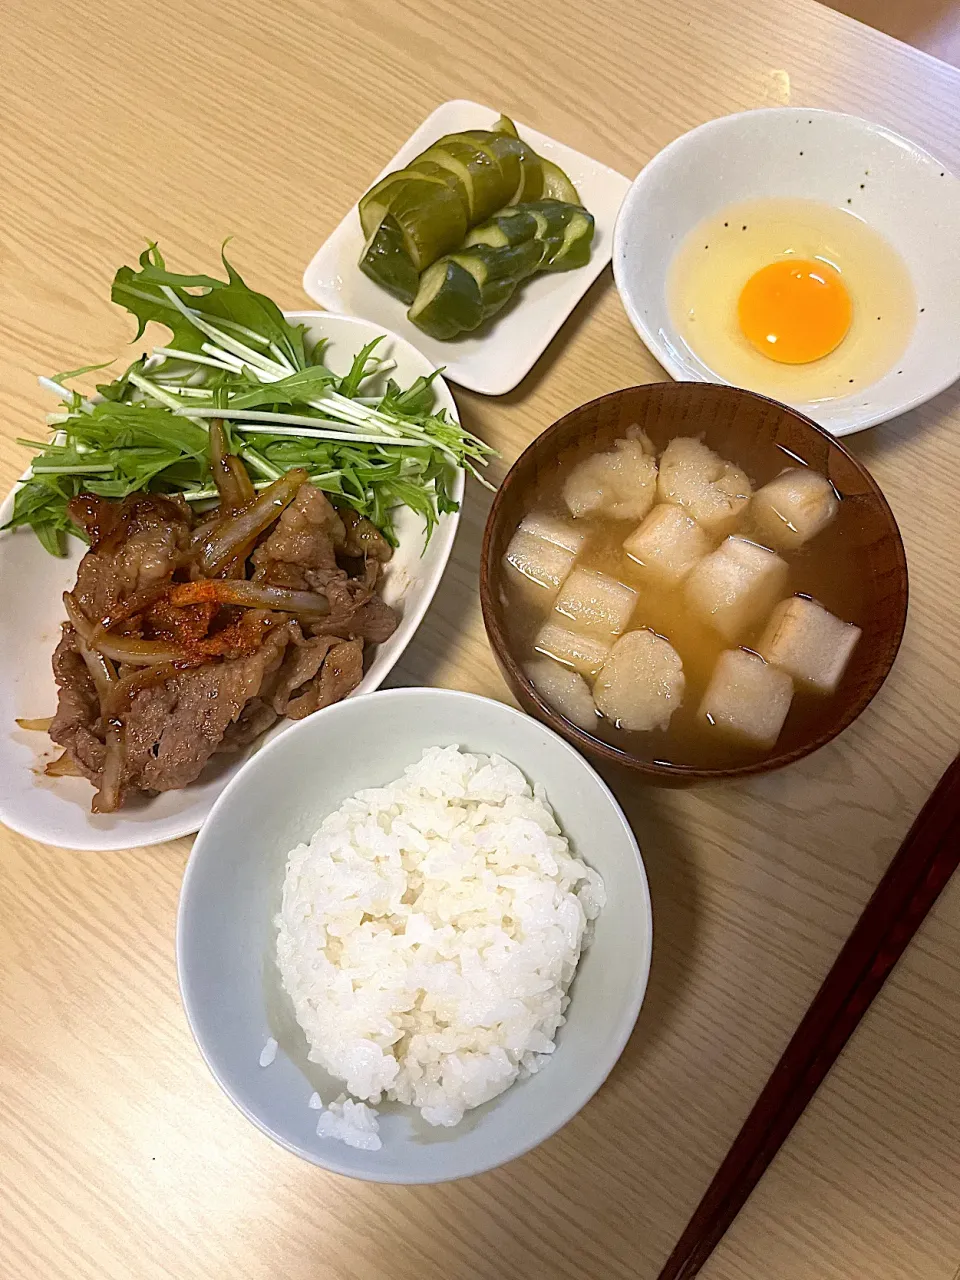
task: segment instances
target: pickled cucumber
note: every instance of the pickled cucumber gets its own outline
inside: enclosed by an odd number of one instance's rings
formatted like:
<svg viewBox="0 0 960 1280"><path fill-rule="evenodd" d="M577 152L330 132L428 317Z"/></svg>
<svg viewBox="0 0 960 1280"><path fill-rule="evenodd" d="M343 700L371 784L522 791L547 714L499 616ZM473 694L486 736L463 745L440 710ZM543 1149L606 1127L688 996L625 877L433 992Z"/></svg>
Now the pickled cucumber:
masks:
<svg viewBox="0 0 960 1280"><path fill-rule="evenodd" d="M595 227L593 216L584 208L577 206L573 215L565 226L562 243L548 263L544 263L542 269L550 271L562 271L576 269L585 265L589 260Z"/></svg>
<svg viewBox="0 0 960 1280"><path fill-rule="evenodd" d="M426 170L416 170L412 167L389 174L368 191L361 199L358 206L362 229L365 237L371 236L388 211L392 198L404 189L403 185L413 179L437 185L451 185L447 181L448 171L442 170L437 166L431 166Z"/></svg>
<svg viewBox="0 0 960 1280"><path fill-rule="evenodd" d="M478 244L439 260L423 274L415 300L408 313L408 319L433 338L449 339L475 329L486 319L501 309L513 294L518 284L529 275L531 258L535 262L540 255L533 240L524 245L499 248Z"/></svg>
<svg viewBox="0 0 960 1280"><path fill-rule="evenodd" d="M542 193L539 198L556 200L575 205L580 205L580 199L576 188L565 172L557 165L549 160L541 158L543 176Z"/></svg>
<svg viewBox="0 0 960 1280"><path fill-rule="evenodd" d="M454 191L461 203L466 221L470 226L470 205L468 195L463 182L457 174L449 169L427 160L416 160L409 166L407 172L411 174L419 174L441 180Z"/></svg>
<svg viewBox="0 0 960 1280"><path fill-rule="evenodd" d="M386 192L386 211L369 236L360 260L361 270L404 301L410 302L416 294L418 274L437 259L461 243L468 225L457 193L442 181L415 175L394 184ZM411 292L410 277L411 268L414 276Z"/></svg>
<svg viewBox="0 0 960 1280"><path fill-rule="evenodd" d="M500 211L498 216L502 223L508 225L511 217L532 218L536 228L535 237L541 247L541 267L548 268L563 248L566 226L573 216L574 206L552 201L535 201Z"/></svg>
<svg viewBox="0 0 960 1280"><path fill-rule="evenodd" d="M521 147L521 165L523 169L524 179L522 187L512 204L539 199L544 193L544 172L542 159L529 144L520 139L515 125L509 117L502 114L493 129L494 134L504 134L518 140Z"/></svg>
<svg viewBox="0 0 960 1280"><path fill-rule="evenodd" d="M504 209L469 234L462 248L439 260L425 273L407 318L434 338L448 339L475 328L503 307L523 281L540 270L561 271L583 264L588 259L594 226L592 216L579 206L546 199ZM472 279L475 293L465 277Z"/></svg>
<svg viewBox="0 0 960 1280"><path fill-rule="evenodd" d="M472 226L484 220L498 208L507 203L514 191L505 180L500 166L491 154L477 146L474 141L461 135L446 135L417 158L430 161L453 171L463 183L469 202L469 221Z"/></svg>
<svg viewBox="0 0 960 1280"><path fill-rule="evenodd" d="M541 256L540 246L532 239L520 244L498 248L483 244L477 244L449 256L449 260L459 265L473 276L479 287L482 316L482 320L500 310L510 298L518 285L538 269Z"/></svg>
<svg viewBox="0 0 960 1280"><path fill-rule="evenodd" d="M504 191L508 191L507 198L495 207L517 202L526 187L529 178L523 162L527 159L528 149L519 139L508 134L477 130L471 130L462 135L472 141L499 165L504 181Z"/></svg>
<svg viewBox="0 0 960 1280"><path fill-rule="evenodd" d="M538 199L542 195L544 177L541 159L533 149L522 140L518 140L521 151L521 168L523 179L515 200L510 203L518 203Z"/></svg>
<svg viewBox="0 0 960 1280"><path fill-rule="evenodd" d="M446 184L458 195L468 226L476 226L504 205L540 198L543 191L543 171L540 159L532 149L518 137L512 123L501 117L510 128L491 130L471 130L442 137L423 152L404 169L388 174L363 195L358 206L363 234L369 239L389 209L394 197L408 178Z"/></svg>
<svg viewBox="0 0 960 1280"><path fill-rule="evenodd" d="M542 200L522 206L522 210L531 214L538 223L537 237L543 242L545 248L541 269L551 271L569 270L584 265L588 259L594 232L594 220L591 214L581 206L553 200Z"/></svg>
<svg viewBox="0 0 960 1280"><path fill-rule="evenodd" d="M538 230L538 224L532 213L518 207L513 207L494 217L468 233L464 245L468 247L478 244L484 244L499 248L515 245L534 239Z"/></svg>
<svg viewBox="0 0 960 1280"><path fill-rule="evenodd" d="M365 237L371 236L385 216L389 203L389 195L392 188L407 179L408 175L406 169L389 174L368 190L358 203L358 209L362 229Z"/></svg>
<svg viewBox="0 0 960 1280"><path fill-rule="evenodd" d="M536 155L527 144L523 144L526 150L532 155L542 169L542 180L535 190L532 183L522 196L523 201L542 199L553 199L574 204L580 204L580 198L576 188L565 172L553 162ZM503 133L515 138L519 138L515 124L509 117L502 114L494 127L494 133Z"/></svg>
<svg viewBox="0 0 960 1280"><path fill-rule="evenodd" d="M387 175L360 198L359 213L365 241L360 267L370 278L412 306L411 319L436 336L449 336L474 327L503 305L522 279L538 270L560 271L583 265L589 256L594 220L579 204L576 189L562 170L551 161L544 161L519 135L511 119L502 115L492 130L466 130L440 138L403 169ZM423 274L442 261L445 265L426 280Z"/></svg>
<svg viewBox="0 0 960 1280"><path fill-rule="evenodd" d="M416 296L419 283L419 274L407 249L402 231L395 219L388 215L382 219L366 243L359 264L361 270L374 282L407 304L412 303Z"/></svg>
<svg viewBox="0 0 960 1280"><path fill-rule="evenodd" d="M408 249L418 272L462 241L468 226L461 203L455 191L444 183L422 177L411 177L407 183L397 185L388 205L388 214L394 218L403 230Z"/></svg>
<svg viewBox="0 0 960 1280"><path fill-rule="evenodd" d="M448 339L476 328L483 318L479 286L474 276L458 263L448 259L441 259L424 272L414 301L408 313L408 319L436 339Z"/></svg>

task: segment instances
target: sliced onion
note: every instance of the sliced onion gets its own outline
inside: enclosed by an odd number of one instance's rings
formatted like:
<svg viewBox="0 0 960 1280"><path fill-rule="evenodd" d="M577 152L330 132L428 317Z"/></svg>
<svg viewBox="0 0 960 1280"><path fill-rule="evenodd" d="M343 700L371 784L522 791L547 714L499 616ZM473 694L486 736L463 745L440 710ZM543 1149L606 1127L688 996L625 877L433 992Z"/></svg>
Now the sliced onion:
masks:
<svg viewBox="0 0 960 1280"><path fill-rule="evenodd" d="M77 647L86 664L92 678L101 702L101 711L105 699L113 685L117 680L117 674L109 658L85 642L83 638L78 636L77 641Z"/></svg>
<svg viewBox="0 0 960 1280"><path fill-rule="evenodd" d="M245 545L235 557L225 563L217 570L216 577L223 579L241 580L246 578L247 566L247 561L256 544L255 540Z"/></svg>
<svg viewBox="0 0 960 1280"><path fill-rule="evenodd" d="M44 772L47 776L58 777L64 776L77 777L86 776L76 762L69 750L65 750L58 758L48 763L45 767Z"/></svg>
<svg viewBox="0 0 960 1280"><path fill-rule="evenodd" d="M211 575L236 555L239 549L263 532L275 521L294 498L298 489L309 478L306 470L299 468L288 472L259 495L256 500L237 515L230 515L221 520L201 542L199 563L204 574Z"/></svg>
<svg viewBox="0 0 960 1280"><path fill-rule="evenodd" d="M96 642L95 647L100 654L117 662L140 666L150 666L172 662L189 660L190 655L181 647L166 642L146 640L132 637L111 637Z"/></svg>
<svg viewBox="0 0 960 1280"><path fill-rule="evenodd" d="M222 510L235 509L243 505L244 500L241 496L234 471L229 464L229 454L225 428L222 419L212 419L209 425L211 468L215 485L220 496Z"/></svg>
<svg viewBox="0 0 960 1280"><path fill-rule="evenodd" d="M93 625L82 611L74 595L70 592L65 592L62 597L64 606L69 619L75 630L82 638L89 640L93 630Z"/></svg>
<svg viewBox="0 0 960 1280"><path fill-rule="evenodd" d="M63 599L68 616L76 631L76 645L87 666L101 700L101 712L103 700L117 679L117 674L109 658L96 648L94 640L96 630L80 609L75 597L69 592L64 594Z"/></svg>
<svg viewBox="0 0 960 1280"><path fill-rule="evenodd" d="M108 813L116 811L121 805L121 786L125 753L124 746L124 727L118 720L108 722L106 729L106 749L99 787L91 804L92 811L98 813Z"/></svg>
<svg viewBox="0 0 960 1280"><path fill-rule="evenodd" d="M16 723L20 728L28 731L47 732L51 727L53 720L52 715L47 717L31 718L16 718Z"/></svg>
<svg viewBox="0 0 960 1280"><path fill-rule="evenodd" d="M206 518L195 526L191 532L190 537L191 548L196 549L212 532L224 518L222 510L218 507L208 514Z"/></svg>
<svg viewBox="0 0 960 1280"><path fill-rule="evenodd" d="M150 665L188 659L185 651L167 643L131 637L96 634L93 626L81 611L71 593L66 592L63 598L68 617L82 641L105 658L134 665ZM80 644L80 652L87 661L84 647ZM96 683L98 678L91 667L91 673Z"/></svg>
<svg viewBox="0 0 960 1280"><path fill-rule="evenodd" d="M232 454L228 454L223 460L233 474L241 504L246 504L256 499L256 491L245 467L240 458Z"/></svg>
<svg viewBox="0 0 960 1280"><path fill-rule="evenodd" d="M175 606L185 606L213 601L223 605L269 609L314 617L325 617L331 612L328 597L313 592L292 590L243 580L223 579L208 579L174 586L170 594L170 603Z"/></svg>

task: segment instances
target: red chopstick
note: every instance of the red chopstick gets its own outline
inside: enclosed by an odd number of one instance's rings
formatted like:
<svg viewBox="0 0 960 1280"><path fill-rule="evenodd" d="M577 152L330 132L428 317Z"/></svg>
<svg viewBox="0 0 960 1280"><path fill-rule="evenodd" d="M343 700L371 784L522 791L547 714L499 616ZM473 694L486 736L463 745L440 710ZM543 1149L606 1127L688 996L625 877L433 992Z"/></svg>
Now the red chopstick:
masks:
<svg viewBox="0 0 960 1280"><path fill-rule="evenodd" d="M960 756L948 768L918 816L805 1015L676 1246L657 1280L689 1280L696 1275L737 1215L818 1088L960 862Z"/></svg>

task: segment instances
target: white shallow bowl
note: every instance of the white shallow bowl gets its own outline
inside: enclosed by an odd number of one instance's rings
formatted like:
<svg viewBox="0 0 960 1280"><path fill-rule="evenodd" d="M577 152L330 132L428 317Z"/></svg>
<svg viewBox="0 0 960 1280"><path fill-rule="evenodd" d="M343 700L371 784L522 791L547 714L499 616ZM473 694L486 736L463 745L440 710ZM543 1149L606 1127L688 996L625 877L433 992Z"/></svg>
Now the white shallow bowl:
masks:
<svg viewBox="0 0 960 1280"><path fill-rule="evenodd" d="M629 318L651 353L678 380L723 382L684 344L667 309L666 280L672 257L689 231L725 206L750 199L778 197L810 198L857 214L896 248L910 271L920 310L907 351L886 376L858 393L816 406L795 404L835 436L847 435L890 419L934 397L960 376L960 181L923 148L884 127L844 114L814 109L778 108L749 111L716 119L674 140L641 171L624 200L616 227L613 262L615 280Z"/></svg>
<svg viewBox="0 0 960 1280"><path fill-rule="evenodd" d="M406 319L406 306L368 279L358 268L364 242L356 203L307 266L302 283L307 294L328 308L362 316L390 327L424 352L454 382L482 394L499 395L512 390L531 369L582 296L611 259L614 223L629 182L625 176L517 121L518 132L539 154L563 168L578 190L582 202L595 218L595 234L589 264L572 272L542 273L521 286L516 301L474 334L444 342L429 337ZM403 167L441 136L469 129L493 127L501 112L464 99L444 102L419 127L370 184Z"/></svg>
<svg viewBox="0 0 960 1280"><path fill-rule="evenodd" d="M46 778L42 767L59 753L44 733L20 730L14 720L53 714L57 694L50 663L63 619L62 593L73 586L84 545L71 538L69 558L61 560L47 554L29 528L0 533L0 822L41 842L69 848L103 850L146 846L197 831L218 796L241 764L236 757L214 758L199 780L186 788L131 802L116 814L95 815L89 811L94 790L84 778ZM460 514L443 515L425 551L422 519L404 508L396 520L399 545L385 572L383 597L403 613L395 635L378 647L354 696L377 689L410 642L437 588L449 558ZM335 372L347 372L354 354L377 334L387 335L378 352L397 362L390 375L403 386L436 368L409 343L380 326L357 318L310 311L286 312L292 322L305 324L312 338L329 338L326 361ZM455 401L441 378L434 382L436 406L457 417ZM464 484L462 470L451 474L451 496L461 502ZM0 524L11 518L13 494L0 506ZM287 731L292 722L281 720L260 742Z"/></svg>
<svg viewBox="0 0 960 1280"><path fill-rule="evenodd" d="M428 1183L472 1175L502 1164L539 1144L574 1116L600 1086L626 1045L645 992L651 956L652 920L647 881L636 840L615 799L591 766L553 731L505 704L463 693L439 689L396 689L344 702L302 722L254 756L219 798L195 843L183 880L177 928L178 973L185 1012L207 1065L230 1098L263 1132L291 1151L334 1172L379 1182ZM455 744L472 751L501 754L542 785L574 850L603 875L609 900L596 922L594 942L583 954L554 1056L541 1072L467 1115L454 1129L432 1128L413 1109L386 1103L380 1110L381 1151L361 1151L316 1135L317 1112L307 1106L315 1089L327 1105L344 1087L306 1059L307 1045L276 973L274 917L279 908L287 852L310 837L324 817L360 788L382 785L398 776L430 746ZM259 1054L270 1036L280 1042L277 1057L268 1068L259 1067Z"/></svg>

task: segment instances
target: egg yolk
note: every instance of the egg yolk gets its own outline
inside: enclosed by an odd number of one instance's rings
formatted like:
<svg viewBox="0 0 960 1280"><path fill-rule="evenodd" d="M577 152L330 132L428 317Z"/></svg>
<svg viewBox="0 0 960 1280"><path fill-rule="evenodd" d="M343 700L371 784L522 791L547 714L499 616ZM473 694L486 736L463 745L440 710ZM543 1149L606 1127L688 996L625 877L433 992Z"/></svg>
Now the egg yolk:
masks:
<svg viewBox="0 0 960 1280"><path fill-rule="evenodd" d="M738 308L739 326L745 337L762 354L780 363L803 364L818 360L830 353L842 342L850 327L852 316L852 302L838 272L823 262L791 259L775 261L758 271L748 280L739 297Z"/></svg>

